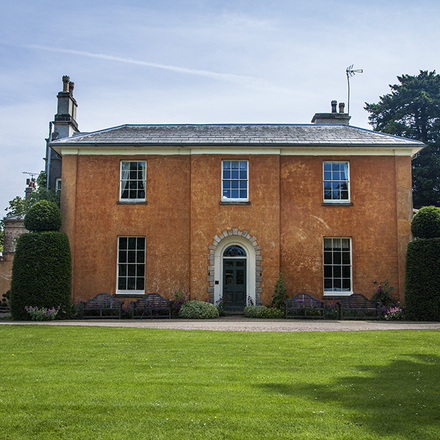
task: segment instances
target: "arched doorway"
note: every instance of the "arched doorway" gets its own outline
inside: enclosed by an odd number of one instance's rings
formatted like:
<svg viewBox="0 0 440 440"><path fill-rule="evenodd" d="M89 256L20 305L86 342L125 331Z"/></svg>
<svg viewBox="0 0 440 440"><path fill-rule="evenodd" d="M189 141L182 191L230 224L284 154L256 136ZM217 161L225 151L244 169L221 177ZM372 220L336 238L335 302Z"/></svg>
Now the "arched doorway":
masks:
<svg viewBox="0 0 440 440"><path fill-rule="evenodd" d="M236 244L231 244L223 252L223 293L222 297L225 304L224 306L226 310L241 310L246 306L247 280L247 254L243 247Z"/></svg>
<svg viewBox="0 0 440 440"><path fill-rule="evenodd" d="M228 279L236 284L238 276L239 284L241 279L240 277L244 276L244 285L245 289L244 304L235 310L242 310L244 306L252 304L257 305L261 303L260 296L262 290L260 286L262 279L262 264L261 249L255 236L249 234L248 231L242 231L237 228L233 228L229 230L225 230L220 234L215 236L211 245L209 245L209 252L208 279L209 285L208 290L211 302L216 303L223 298L226 281L225 276L231 276L231 273L225 275L225 268L229 268L228 260L239 260L232 264L232 271L235 272L235 279ZM245 260L244 266L241 265L240 260ZM245 273L239 273L243 269ZM235 289L239 290L240 286Z"/></svg>

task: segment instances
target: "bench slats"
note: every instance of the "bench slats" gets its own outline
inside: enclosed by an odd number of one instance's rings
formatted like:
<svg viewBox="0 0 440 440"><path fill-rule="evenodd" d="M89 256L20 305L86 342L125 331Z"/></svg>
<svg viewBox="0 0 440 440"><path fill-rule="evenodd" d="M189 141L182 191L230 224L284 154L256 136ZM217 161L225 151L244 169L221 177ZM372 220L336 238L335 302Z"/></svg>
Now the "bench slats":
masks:
<svg viewBox="0 0 440 440"><path fill-rule="evenodd" d="M132 312L132 318L138 317L141 319L145 317L148 318L160 318L162 317L171 318L171 302L167 299L163 298L160 294L156 293L150 293L141 298L136 301L131 302Z"/></svg>
<svg viewBox="0 0 440 440"><path fill-rule="evenodd" d="M81 306L82 318L117 318L121 319L122 315L122 309L123 301L120 300L107 293L98 293L95 297L90 299L86 301L81 301ZM115 313L115 312L117 312L117 317Z"/></svg>
<svg viewBox="0 0 440 440"><path fill-rule="evenodd" d="M381 311L380 309L380 305L374 301L369 299L361 294L354 294L350 296L339 301L339 315L340 319L379 319Z"/></svg>
<svg viewBox="0 0 440 440"><path fill-rule="evenodd" d="M326 306L325 303L314 298L310 294L304 293L299 293L292 298L285 301L285 306L286 318L314 318L325 319L325 310Z"/></svg>

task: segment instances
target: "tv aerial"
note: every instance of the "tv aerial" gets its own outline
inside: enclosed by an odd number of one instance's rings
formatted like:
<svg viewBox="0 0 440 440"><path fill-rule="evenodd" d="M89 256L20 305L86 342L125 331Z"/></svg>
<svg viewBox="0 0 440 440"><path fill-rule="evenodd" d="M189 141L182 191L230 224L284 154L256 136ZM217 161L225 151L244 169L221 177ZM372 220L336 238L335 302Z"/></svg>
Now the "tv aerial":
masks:
<svg viewBox="0 0 440 440"><path fill-rule="evenodd" d="M363 73L363 69L354 69L354 65L352 64L346 68L346 72L348 88L348 97L347 101L348 107L348 116L350 113L350 78L354 76L355 74L359 73Z"/></svg>

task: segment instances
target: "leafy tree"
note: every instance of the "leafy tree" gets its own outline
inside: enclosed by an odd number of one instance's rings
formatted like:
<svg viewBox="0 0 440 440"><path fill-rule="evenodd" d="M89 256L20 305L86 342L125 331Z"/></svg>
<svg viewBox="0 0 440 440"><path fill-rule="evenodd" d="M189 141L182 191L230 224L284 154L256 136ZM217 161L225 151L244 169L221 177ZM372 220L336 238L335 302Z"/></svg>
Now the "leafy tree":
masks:
<svg viewBox="0 0 440 440"><path fill-rule="evenodd" d="M4 242L4 224L2 220L0 222L0 252L4 251L3 250Z"/></svg>
<svg viewBox="0 0 440 440"><path fill-rule="evenodd" d="M17 196L9 202L9 206L5 209L7 212L7 216L14 216L23 217L34 204L40 201L45 200L52 202L55 202L59 207L59 195L53 191L47 190L46 185L47 181L47 177L45 171L41 171L37 179L36 191L31 192L27 199Z"/></svg>
<svg viewBox="0 0 440 440"><path fill-rule="evenodd" d="M378 104L366 103L365 109L370 113L369 120L375 131L379 131L424 142L427 146L413 160L413 192L414 206L419 209L421 206L434 205L440 206L440 76L435 72L421 71L417 76L406 75L398 76L398 84L390 85L391 93L381 96Z"/></svg>

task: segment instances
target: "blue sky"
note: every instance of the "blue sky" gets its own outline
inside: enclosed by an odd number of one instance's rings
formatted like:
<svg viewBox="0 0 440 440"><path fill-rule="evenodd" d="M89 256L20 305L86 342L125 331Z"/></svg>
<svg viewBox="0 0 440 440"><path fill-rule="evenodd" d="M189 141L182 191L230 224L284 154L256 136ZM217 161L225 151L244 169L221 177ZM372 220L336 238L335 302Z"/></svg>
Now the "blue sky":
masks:
<svg viewBox="0 0 440 440"><path fill-rule="evenodd" d="M72 2L45 0L0 0L0 217L12 198L23 194L26 176L22 172L38 172L44 168L45 140L49 123L56 112L56 95L62 88L61 77L67 73L75 83L74 95L79 104L77 119L81 131L91 131L127 123L309 123L315 112L330 112L330 100L347 101L346 67L352 64L365 71L351 79L351 125L368 128L368 115L363 108L365 102L377 102L401 74L416 74L421 70L439 70L438 43L440 39L440 2L433 0L408 1L398 0L332 0L281 1L277 0L142 0L79 0Z"/></svg>

